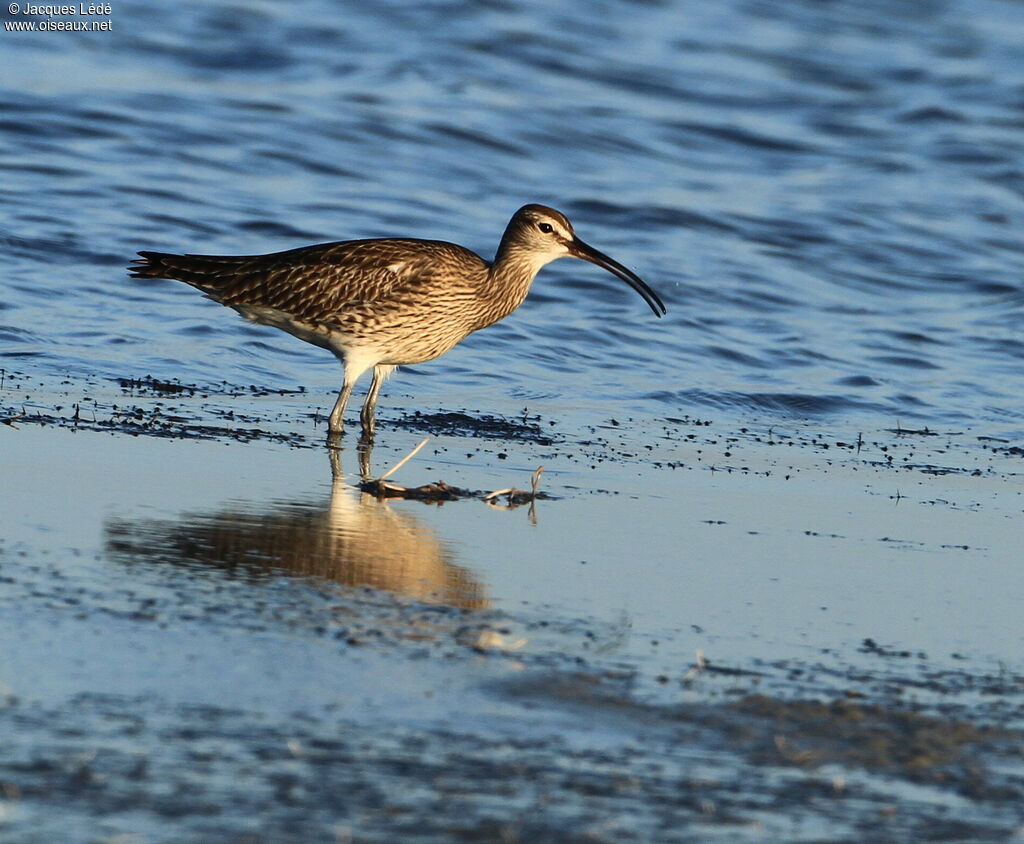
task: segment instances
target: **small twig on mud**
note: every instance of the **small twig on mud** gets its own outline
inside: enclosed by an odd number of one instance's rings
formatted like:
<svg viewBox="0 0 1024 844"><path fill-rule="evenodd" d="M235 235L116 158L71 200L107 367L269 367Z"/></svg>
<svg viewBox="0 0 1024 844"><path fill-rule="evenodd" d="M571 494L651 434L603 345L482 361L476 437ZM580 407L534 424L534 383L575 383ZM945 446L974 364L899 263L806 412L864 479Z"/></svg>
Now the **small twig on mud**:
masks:
<svg viewBox="0 0 1024 844"><path fill-rule="evenodd" d="M378 478L378 483L386 480L389 476L393 474L407 462L424 447L429 440L428 436L419 442L407 455L390 469Z"/></svg>
<svg viewBox="0 0 1024 844"><path fill-rule="evenodd" d="M484 495L483 500L490 503L499 496L508 494L510 498L515 494L526 495L524 491L513 488L503 488L505 489L496 490Z"/></svg>

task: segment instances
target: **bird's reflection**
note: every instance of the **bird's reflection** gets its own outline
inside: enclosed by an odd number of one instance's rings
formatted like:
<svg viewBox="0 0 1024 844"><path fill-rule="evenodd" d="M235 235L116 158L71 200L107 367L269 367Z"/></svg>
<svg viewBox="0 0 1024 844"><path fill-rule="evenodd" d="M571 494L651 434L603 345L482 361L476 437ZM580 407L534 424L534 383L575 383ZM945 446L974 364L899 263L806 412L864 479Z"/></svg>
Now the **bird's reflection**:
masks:
<svg viewBox="0 0 1024 844"><path fill-rule="evenodd" d="M483 586L473 573L454 562L452 549L406 507L397 507L362 492L346 482L341 465L341 451L332 447L329 452L332 472L331 494L324 500L233 502L217 512L187 512L174 519L108 519L104 527L107 556L127 564L147 560L190 566L216 567L234 576L291 575L324 579L350 587L367 586L399 593L420 600L464 608L482 608L488 605ZM359 448L360 475L369 477L369 449Z"/></svg>

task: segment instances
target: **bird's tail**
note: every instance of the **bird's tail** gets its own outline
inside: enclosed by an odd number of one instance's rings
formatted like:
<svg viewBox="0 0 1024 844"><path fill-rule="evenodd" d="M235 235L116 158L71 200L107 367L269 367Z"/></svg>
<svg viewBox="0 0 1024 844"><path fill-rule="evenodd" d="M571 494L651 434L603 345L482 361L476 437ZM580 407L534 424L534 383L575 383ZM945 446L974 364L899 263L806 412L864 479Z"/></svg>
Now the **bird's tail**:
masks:
<svg viewBox="0 0 1024 844"><path fill-rule="evenodd" d="M239 257L199 255L182 255L149 251L139 251L139 259L134 259L128 269L132 278L151 278L170 279L182 281L208 293L216 291L222 286L222 280L231 277L249 258Z"/></svg>

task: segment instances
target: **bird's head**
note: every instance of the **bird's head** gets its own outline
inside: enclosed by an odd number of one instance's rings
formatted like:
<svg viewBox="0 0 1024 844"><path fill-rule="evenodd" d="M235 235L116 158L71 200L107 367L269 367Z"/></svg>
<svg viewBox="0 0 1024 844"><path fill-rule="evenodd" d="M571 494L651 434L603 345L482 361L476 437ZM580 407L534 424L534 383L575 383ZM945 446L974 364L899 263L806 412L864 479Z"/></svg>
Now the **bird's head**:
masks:
<svg viewBox="0 0 1024 844"><path fill-rule="evenodd" d="M513 253L530 262L535 272L550 261L567 256L579 258L601 266L624 281L640 294L659 318L667 312L661 298L634 273L616 261L585 243L576 236L572 224L561 212L543 205L529 204L519 209L511 219L503 237L499 253Z"/></svg>

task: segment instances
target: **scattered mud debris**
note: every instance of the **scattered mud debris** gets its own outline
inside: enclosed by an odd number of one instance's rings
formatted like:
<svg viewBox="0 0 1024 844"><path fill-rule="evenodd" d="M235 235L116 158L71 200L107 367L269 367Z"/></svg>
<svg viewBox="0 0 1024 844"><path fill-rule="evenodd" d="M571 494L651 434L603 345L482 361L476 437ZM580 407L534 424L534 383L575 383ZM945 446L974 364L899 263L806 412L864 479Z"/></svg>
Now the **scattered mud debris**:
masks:
<svg viewBox="0 0 1024 844"><path fill-rule="evenodd" d="M400 461L377 479L365 479L358 485L359 489L380 499L397 498L430 501L439 503L464 498L482 498L485 502L492 504L502 497L506 498L505 509L512 509L526 503L531 504L531 515L533 515L533 504L541 497L549 497L539 493L539 483L544 470L543 466L537 468L531 475L531 493L515 488L505 488L486 493L457 488L441 480L415 487L408 487L386 480L418 453L429 442L429 437L423 439ZM335 470L335 478L339 474Z"/></svg>
<svg viewBox="0 0 1024 844"><path fill-rule="evenodd" d="M176 382L158 380L148 376L138 379L116 379L125 395L143 395L147 393L166 395L177 395L181 394L194 395L200 390L194 385L186 385Z"/></svg>
<svg viewBox="0 0 1024 844"><path fill-rule="evenodd" d="M883 657L890 658L900 658L907 659L915 656L921 659L927 658L925 654L919 652L916 654L908 650L898 649L890 649L878 644L875 640L869 637L864 639L858 651L862 653L873 654Z"/></svg>
<svg viewBox="0 0 1024 844"><path fill-rule="evenodd" d="M527 442L548 447L556 441L550 432L545 432L539 423L540 416L525 416L520 420L486 414L473 416L467 412L451 412L423 413L416 411L411 414L389 421L394 427L423 431L428 434L504 440L518 442Z"/></svg>
<svg viewBox="0 0 1024 844"><path fill-rule="evenodd" d="M795 428L743 426L734 431L716 430L713 420L687 416L665 416L660 424L618 416L569 434L525 409L521 416L500 416L465 410L414 412L380 422L379 440L391 427L480 443L467 457L489 452L498 460L508 459L508 446L515 444L553 449L549 456L594 469L604 463L633 464L659 470L705 471L788 477L811 468L827 472L833 465L861 471L913 473L924 476L1005 477L1024 475L1024 445L994 434L897 427L835 435ZM306 388L284 389L255 385L189 384L147 376L97 381L64 379L58 384L33 381L23 373L5 370L0 395L0 421L10 428L32 424L167 438L281 443L295 448L322 448L325 440L322 408L310 407ZM273 396L298 399L286 404L256 403L252 399ZM423 489L423 496L444 500L452 491ZM814 463L786 456L790 448L813 457ZM104 392L108 383L116 384L117 393Z"/></svg>
<svg viewBox="0 0 1024 844"><path fill-rule="evenodd" d="M312 447L307 438L299 433L274 431L243 425L222 425L198 423L180 415L134 406L125 407L114 405L106 409L106 414L95 404L90 408L75 403L70 416L60 415L38 411L23 411L1 420L9 425L20 423L123 434L131 436L143 435L164 438L204 440L231 440L243 443L258 441L270 441L298 447Z"/></svg>
<svg viewBox="0 0 1024 844"><path fill-rule="evenodd" d="M358 483L359 489L380 499L394 498L437 502L452 501L463 499L480 499L490 503L505 498L504 507L509 509L531 503L537 500L551 500L553 497L544 492L530 492L514 488L505 489L489 492L454 487L441 480L415 487L407 487L384 480L376 479Z"/></svg>
<svg viewBox="0 0 1024 844"><path fill-rule="evenodd" d="M122 378L114 379L125 395L136 396L156 395L163 396L198 396L205 398L216 395L233 397L249 395L256 397L295 395L304 395L307 389L301 385L295 389L270 388L265 386L250 385L241 387L224 381L218 383L201 385L193 384L183 384L178 379L162 380L147 375L140 378Z"/></svg>
<svg viewBox="0 0 1024 844"><path fill-rule="evenodd" d="M896 428L884 429L899 436L909 436L932 437L942 436L943 434L940 432L930 430L927 426L920 429L911 429L903 428L898 422ZM963 434L962 431L946 433L945 436L958 436Z"/></svg>
<svg viewBox="0 0 1024 844"><path fill-rule="evenodd" d="M295 426L273 428L247 404L243 409L238 402L253 397L303 395L306 389L286 390L255 386L240 387L223 382L219 384L186 384L173 380L161 380L149 376L134 378L64 380L55 385L44 381L30 385L27 375L7 371L4 380L6 387L0 394L0 421L14 427L25 424L138 436L179 439L236 441L240 442L269 441L296 447L312 447L320 444Z"/></svg>
<svg viewBox="0 0 1024 844"><path fill-rule="evenodd" d="M461 498L477 497L478 493L452 486L441 480L415 487L406 487L380 479L375 479L359 483L359 489L381 499L390 498L397 498L434 501L440 502L457 500Z"/></svg>

